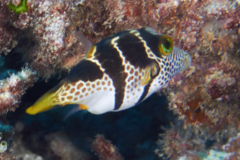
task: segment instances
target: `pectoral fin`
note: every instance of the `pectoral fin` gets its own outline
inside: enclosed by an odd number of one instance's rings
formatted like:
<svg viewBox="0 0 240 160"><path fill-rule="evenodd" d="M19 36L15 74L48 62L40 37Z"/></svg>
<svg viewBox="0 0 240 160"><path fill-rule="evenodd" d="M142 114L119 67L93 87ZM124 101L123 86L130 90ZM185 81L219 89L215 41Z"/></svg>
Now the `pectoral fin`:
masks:
<svg viewBox="0 0 240 160"><path fill-rule="evenodd" d="M152 79L158 74L159 70L159 69L158 65L154 63L155 64L153 64L150 66L146 67L144 75L141 81L141 85L144 86L151 82Z"/></svg>
<svg viewBox="0 0 240 160"><path fill-rule="evenodd" d="M80 106L75 106L74 108L69 111L71 112L68 112L64 118L64 122L65 121L70 117L77 112L81 110L86 110L89 108L85 105L81 104L78 105Z"/></svg>
<svg viewBox="0 0 240 160"><path fill-rule="evenodd" d="M151 68L149 67L148 66L145 70L144 76L143 77L141 81L141 85L144 86L148 84L150 82L151 78Z"/></svg>

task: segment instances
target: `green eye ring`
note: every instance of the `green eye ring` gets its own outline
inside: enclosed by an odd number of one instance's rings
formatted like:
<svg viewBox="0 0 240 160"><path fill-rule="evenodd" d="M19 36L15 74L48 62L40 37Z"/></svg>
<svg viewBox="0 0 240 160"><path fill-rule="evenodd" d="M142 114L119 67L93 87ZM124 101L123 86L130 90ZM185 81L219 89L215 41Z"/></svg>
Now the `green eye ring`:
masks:
<svg viewBox="0 0 240 160"><path fill-rule="evenodd" d="M162 35L160 36L159 47L159 51L161 55L165 55L166 56L170 54L173 48L173 40L170 36L166 35Z"/></svg>

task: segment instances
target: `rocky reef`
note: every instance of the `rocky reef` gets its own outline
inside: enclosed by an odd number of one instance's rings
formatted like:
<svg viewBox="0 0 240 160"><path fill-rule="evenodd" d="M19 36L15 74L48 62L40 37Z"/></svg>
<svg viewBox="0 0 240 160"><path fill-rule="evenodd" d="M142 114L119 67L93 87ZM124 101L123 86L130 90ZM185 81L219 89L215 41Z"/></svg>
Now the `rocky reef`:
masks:
<svg viewBox="0 0 240 160"><path fill-rule="evenodd" d="M182 74L177 75L170 81L168 89L165 92L170 102L169 108L183 120L181 127L177 126L167 132L167 136L162 137L167 141L163 142L165 147L163 150L169 157L174 159L180 157L184 153L187 159L192 159L189 157L198 157L194 159L200 159L197 155L198 152L208 152L209 148L222 151L223 145L227 139L237 136L239 132L240 82L239 76L240 71L239 42L239 16L240 10L238 2L226 1L218 1L219 6L215 5L211 2L207 1L203 3L194 2L192 7L186 9L188 13L193 13L199 18L194 25L189 27L197 28L194 35L195 40L182 46L192 54L192 66ZM236 159L237 156L230 156L230 158L225 159ZM187 35L192 29L185 31ZM199 11L192 9L197 6ZM191 141L186 136L191 135ZM205 142L212 141L211 145ZM195 27L194 27L198 23L202 24ZM196 139L195 143L192 139ZM186 130L191 130L191 133Z"/></svg>
<svg viewBox="0 0 240 160"><path fill-rule="evenodd" d="M48 123L55 126L51 130L42 123L55 120L46 120L48 113L39 116L35 122L32 117L24 115L24 110L48 89L57 82L56 77L62 77L84 57L85 53L91 45L110 35L126 29L137 29L148 26L160 33L171 35L175 46L187 51L192 56L192 64L189 69L173 77L166 89L159 91L159 94L167 96L168 102L168 109L163 107L163 101L155 105L155 99L141 105L161 107L166 113L173 112L173 115L159 117L155 114L162 111L151 112L147 109L131 110L132 114L126 112L120 113L116 117L131 115L143 115L146 124L153 125L156 129L149 131L150 135L154 132L160 133L159 137L154 136L141 143L140 150L146 146L155 149L155 156L159 156L159 159L190 159L197 160L205 158L211 159L210 156L221 157L226 160L239 160L240 108L240 0L144 0L140 1L126 0L6 0L0 0L0 53L3 58L1 66L0 101L0 113L4 122L9 123L14 127L16 133L11 146L6 152L0 153L2 157L9 155L10 159L26 159L30 157L34 159L76 159L82 156L85 160L97 158L92 153L72 144L73 140L60 130L62 123L55 117L56 123ZM103 127L103 130L89 131L87 138L84 142L98 154L100 158L104 159L100 152L116 151L118 159L129 158L141 159L141 156L132 157L123 153L126 153L114 136L108 132L109 127ZM99 118L109 121L118 121L110 115ZM87 119L85 123L90 123L98 124L84 114L81 115ZM100 151L97 145L106 145L106 151ZM112 123L105 123L101 121L101 125L112 126ZM16 146L22 146L22 150L16 151ZM36 97L26 98L33 92ZM157 141L157 146L152 145L150 141ZM94 142L94 135L100 134L104 136L97 136ZM116 147L111 144L112 139ZM35 146L29 143L40 144ZM125 119L121 121L126 125ZM61 145L61 150L56 147ZM39 142L43 138L44 142ZM47 153L44 158L43 153ZM17 110L13 113L8 112ZM10 75L6 75L9 71Z"/></svg>

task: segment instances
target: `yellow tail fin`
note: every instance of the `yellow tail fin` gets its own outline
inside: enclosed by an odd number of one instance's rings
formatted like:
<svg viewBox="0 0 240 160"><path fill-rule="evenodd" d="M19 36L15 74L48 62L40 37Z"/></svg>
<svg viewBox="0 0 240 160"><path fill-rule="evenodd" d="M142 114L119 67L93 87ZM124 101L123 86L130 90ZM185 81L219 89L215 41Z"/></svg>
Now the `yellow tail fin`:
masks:
<svg viewBox="0 0 240 160"><path fill-rule="evenodd" d="M41 112L46 111L52 108L56 105L59 105L60 104L57 98L57 95L61 89L61 88L55 92L51 92L53 91L51 90L46 93L35 102L34 105L28 108L27 107L26 113L31 114L29 115L34 115Z"/></svg>

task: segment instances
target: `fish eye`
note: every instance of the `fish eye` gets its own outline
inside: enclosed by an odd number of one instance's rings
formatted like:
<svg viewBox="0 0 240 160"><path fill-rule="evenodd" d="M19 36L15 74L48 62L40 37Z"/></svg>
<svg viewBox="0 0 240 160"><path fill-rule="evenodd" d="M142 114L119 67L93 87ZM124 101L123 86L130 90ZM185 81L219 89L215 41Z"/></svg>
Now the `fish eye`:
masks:
<svg viewBox="0 0 240 160"><path fill-rule="evenodd" d="M166 35L161 35L160 38L159 46L159 50L161 54L166 56L169 55L173 48L173 41L171 37Z"/></svg>

